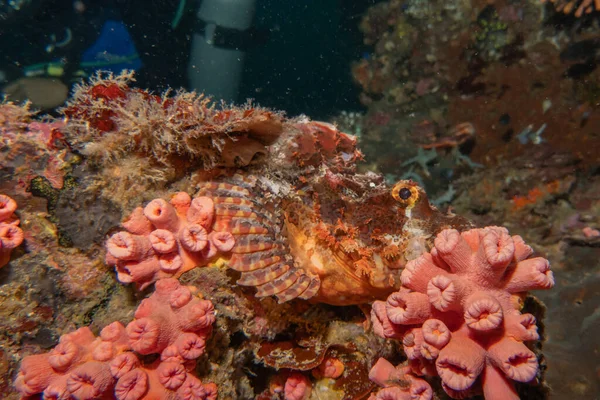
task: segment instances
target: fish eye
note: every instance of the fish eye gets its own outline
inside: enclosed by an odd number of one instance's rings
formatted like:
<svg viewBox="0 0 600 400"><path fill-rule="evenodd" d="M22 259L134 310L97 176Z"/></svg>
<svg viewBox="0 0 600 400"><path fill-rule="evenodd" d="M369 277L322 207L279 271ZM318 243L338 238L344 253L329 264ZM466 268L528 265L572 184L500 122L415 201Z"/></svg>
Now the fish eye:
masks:
<svg viewBox="0 0 600 400"><path fill-rule="evenodd" d="M402 188L401 188L398 194L401 199L406 200L410 197L412 193L411 192L408 188L404 187Z"/></svg>
<svg viewBox="0 0 600 400"><path fill-rule="evenodd" d="M403 206L406 207L411 207L416 203L419 198L419 193L418 188L414 182L405 180L397 182L392 189L391 193L393 198Z"/></svg>

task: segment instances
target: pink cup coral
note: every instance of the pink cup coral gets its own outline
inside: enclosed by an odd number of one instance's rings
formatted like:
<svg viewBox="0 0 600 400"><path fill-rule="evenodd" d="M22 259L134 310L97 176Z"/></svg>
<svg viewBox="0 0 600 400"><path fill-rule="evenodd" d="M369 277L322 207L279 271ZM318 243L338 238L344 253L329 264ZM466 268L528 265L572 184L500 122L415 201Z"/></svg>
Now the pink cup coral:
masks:
<svg viewBox="0 0 600 400"><path fill-rule="evenodd" d="M178 192L168 202L162 199L154 199L144 208L136 208L122 225L126 230L113 234L106 243L106 263L115 266L118 279L124 283L134 282L143 288L159 279L179 276L185 272L198 266L206 265L208 261L220 253L228 253L233 247L236 241L231 233L213 231L213 224L215 217L215 206L211 198L202 196L192 199L186 192Z"/></svg>
<svg viewBox="0 0 600 400"><path fill-rule="evenodd" d="M528 290L549 289L554 285L554 279L547 260L541 257L531 258L532 249L524 243L520 236L510 236L505 228L488 227L460 233L450 228L437 234L432 251L408 263L401 276L403 289L389 296L386 302L376 301L372 310L375 332L384 337L402 339L404 349L414 371L421 374L439 375L445 390L451 397L459 398L482 391L487 399L518 399L512 381L527 382L534 380L538 372L537 356L523 343L539 339L535 316L520 312L523 297Z"/></svg>
<svg viewBox="0 0 600 400"><path fill-rule="evenodd" d="M20 221L14 214L17 208L17 203L11 198L0 193L0 268L9 263L11 251L22 243L24 236L23 232L19 226Z"/></svg>
<svg viewBox="0 0 600 400"><path fill-rule="evenodd" d="M217 386L211 383L204 384L193 374L196 364L195 360L204 353L206 339L210 334L215 318L212 302L195 297L187 287L183 286L175 279L167 279L156 282L156 291L139 306L135 313L136 319L125 328L120 322L114 322L103 329L97 338L87 326L62 336L58 345L48 353L28 356L23 359L15 384L18 391L25 397L42 393L45 399L78 399L82 400L103 399L133 400L168 399L197 400L217 400ZM148 363L141 355L156 354L160 357Z"/></svg>

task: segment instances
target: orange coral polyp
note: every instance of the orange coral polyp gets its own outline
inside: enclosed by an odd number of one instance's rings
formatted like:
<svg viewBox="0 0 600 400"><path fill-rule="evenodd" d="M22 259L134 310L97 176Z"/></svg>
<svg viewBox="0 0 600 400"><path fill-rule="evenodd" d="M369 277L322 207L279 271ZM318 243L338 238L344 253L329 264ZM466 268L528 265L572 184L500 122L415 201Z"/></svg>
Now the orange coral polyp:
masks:
<svg viewBox="0 0 600 400"><path fill-rule="evenodd" d="M173 253L165 254L159 257L159 265L161 270L167 273L176 273L181 270L184 266L183 260L179 254Z"/></svg>
<svg viewBox="0 0 600 400"><path fill-rule="evenodd" d="M210 236L210 241L219 251L224 252L228 252L232 250L235 244L235 239L230 232L218 232L214 231L216 232L211 232Z"/></svg>
<svg viewBox="0 0 600 400"><path fill-rule="evenodd" d="M177 241L173 233L167 230L163 229L156 229L149 235L149 239L152 245L152 248L158 253L169 253L175 250L177 246Z"/></svg>
<svg viewBox="0 0 600 400"><path fill-rule="evenodd" d="M326 357L317 369L318 373L316 374L326 378L333 379L337 379L343 375L345 369L344 365L340 359L333 357Z"/></svg>
<svg viewBox="0 0 600 400"><path fill-rule="evenodd" d="M423 324L422 329L423 339L429 344L438 348L439 349L443 348L450 340L451 336L451 332L448 328L442 321L434 319L429 319Z"/></svg>
<svg viewBox="0 0 600 400"><path fill-rule="evenodd" d="M19 246L22 242L24 238L23 231L18 227L14 225L9 225L0 227L0 237L1 249L11 250Z"/></svg>
<svg viewBox="0 0 600 400"><path fill-rule="evenodd" d="M0 194L0 221L4 221L10 218L17 208L17 203L13 199L8 196Z"/></svg>
<svg viewBox="0 0 600 400"><path fill-rule="evenodd" d="M190 206L187 212L187 217L188 221L199 224L204 228L208 229L212 226L214 215L214 203L212 199L208 197L203 196L194 198L191 202Z"/></svg>
<svg viewBox="0 0 600 400"><path fill-rule="evenodd" d="M520 382L528 382L536 377L538 370L538 364L536 355L522 343L510 338L505 338L489 347L488 353L493 363L510 379Z"/></svg>
<svg viewBox="0 0 600 400"><path fill-rule="evenodd" d="M163 199L154 199L144 209L144 214L154 226L160 229L165 229L171 231L175 231L178 227L179 219L175 208Z"/></svg>
<svg viewBox="0 0 600 400"><path fill-rule="evenodd" d="M148 390L148 377L147 373L140 369L137 368L128 372L120 378L115 387L115 397L119 400L141 399Z"/></svg>
<svg viewBox="0 0 600 400"><path fill-rule="evenodd" d="M394 323L408 325L416 324L425 322L430 316L430 308L429 299L426 295L416 292L409 293L405 292L394 292L388 298L386 308L389 319Z"/></svg>
<svg viewBox="0 0 600 400"><path fill-rule="evenodd" d="M12 250L21 245L24 239L24 234L22 230L19 226L20 221L14 214L17 208L17 204L13 199L6 195L0 194L0 268L7 264L10 260L10 257Z"/></svg>
<svg viewBox="0 0 600 400"><path fill-rule="evenodd" d="M185 249L191 252L199 252L203 250L208 243L208 234L205 229L201 226L197 224L193 224L183 228L180 232L180 242Z"/></svg>
<svg viewBox="0 0 600 400"><path fill-rule="evenodd" d="M148 237L133 235L128 232L119 232L112 236L107 242L107 251L114 257L120 260L134 260L143 258L152 247L151 239L150 241Z"/></svg>
<svg viewBox="0 0 600 400"><path fill-rule="evenodd" d="M502 307L498 300L484 292L474 294L466 300L466 304L464 314L464 318L467 325L470 328L477 331L488 331L500 327L503 321L503 312Z"/></svg>
<svg viewBox="0 0 600 400"><path fill-rule="evenodd" d="M67 391L71 394L73 398L90 400L100 398L106 394L112 386L113 382L113 378L110 373L110 369L102 363L98 362L89 362L75 369L67 380L66 385Z"/></svg>
<svg viewBox="0 0 600 400"><path fill-rule="evenodd" d="M175 390L182 386L186 378L186 372L184 367L182 364L174 362L167 362L165 363L161 363L157 370L158 379L161 384L168 389Z"/></svg>
<svg viewBox="0 0 600 400"><path fill-rule="evenodd" d="M458 283L453 281L450 277L443 275L437 275L428 282L427 289L427 294L433 306L441 311L447 311L453 308L458 308L459 306L458 302L459 296L457 285Z"/></svg>

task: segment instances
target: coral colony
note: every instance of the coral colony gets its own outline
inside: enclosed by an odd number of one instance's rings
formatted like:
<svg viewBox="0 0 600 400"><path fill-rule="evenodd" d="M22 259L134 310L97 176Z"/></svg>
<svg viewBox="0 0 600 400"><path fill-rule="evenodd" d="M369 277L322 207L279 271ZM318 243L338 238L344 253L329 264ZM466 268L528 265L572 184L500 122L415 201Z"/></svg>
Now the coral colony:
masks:
<svg viewBox="0 0 600 400"><path fill-rule="evenodd" d="M401 340L410 365L419 375L439 375L444 389L452 398L463 398L483 392L486 399L505 399L518 398L510 381L531 382L538 373L537 357L523 342L539 339L535 316L521 313L523 293L529 290L550 288L555 284L547 260L541 257L531 258L532 250L520 236L510 236L505 228L488 227L461 232L451 229L444 230L437 235L432 250L409 262L401 274L402 289L390 295L387 300L374 302L372 312L375 333L383 337ZM475 383L481 375L480 383Z"/></svg>
<svg viewBox="0 0 600 400"><path fill-rule="evenodd" d="M136 282L142 288L159 279L169 277L178 277L183 273L212 259L218 254L226 254L234 248L235 240L231 231L212 231L215 208L213 199L209 197L197 197L192 200L187 193L181 192L174 195L169 203L162 199L154 199L144 209L137 208L123 225L128 230L116 233L109 238L106 244L107 253L106 263L116 266L118 280L124 283Z"/></svg>
<svg viewBox="0 0 600 400"><path fill-rule="evenodd" d="M25 396L43 392L45 398L67 398L86 399L115 398L120 400L145 398L164 399L176 398L187 399L217 399L217 389L215 384L204 384L192 374L197 359L204 354L206 339L210 334L215 318L212 302L195 297L188 288L181 286L176 279L164 279L156 283L155 292L141 303L135 313L135 320L125 327L117 321L102 329L99 337L95 337L88 327L84 327L62 336L57 347L48 353L27 357L23 361L14 385ZM141 361L142 355L158 354L156 361L146 364Z"/></svg>
<svg viewBox="0 0 600 400"><path fill-rule="evenodd" d="M132 75L98 76L79 88L63 111L65 124L49 131L67 147L42 149L58 159L62 175L78 164L87 171L79 180L87 189L120 206L127 217L106 236L104 257L122 284L134 283L132 291L153 287L153 292L139 304L129 324L109 323L97 336L86 326L62 335L53 350L23 357L14 385L24 399L41 393L45 399L217 399L219 388L201 377L215 326L223 316L215 312L218 297L207 300L199 287L183 284L178 280L202 267L217 265L231 280L218 290L237 290L258 311L274 295L273 309L308 310L322 303L338 306L358 305L371 308L371 340L401 344L406 358L399 352L385 354L402 363L397 366L374 353L367 363L356 362L357 346L324 346L305 369L286 367L275 373L260 398L308 399L321 381L363 392L343 398L398 399L432 399L439 384L452 399L482 394L488 399L518 399L518 385L538 384L542 379L537 355L528 344L539 339L535 316L523 310L528 291L553 287L553 277L546 259L532 256L532 248L500 227L475 228L461 217L443 214L430 204L423 189L411 181L400 181L390 188L379 174L358 172L355 165L362 157L353 138L327 123L312 121L305 117L289 119L278 113L247 104L242 107L216 106L202 96L181 92L159 96L129 86ZM0 194L0 265L7 265L12 251L24 242L15 200ZM2 127L13 132L11 145L27 142L34 120L13 120ZM290 359L276 359L291 347L261 357L267 365L289 365ZM35 173L25 171L14 178L31 185ZM26 233L25 246L34 243L36 232ZM65 152L82 154L77 162L70 162ZM261 349L274 343L262 338ZM15 105L3 104L3 112Z"/></svg>

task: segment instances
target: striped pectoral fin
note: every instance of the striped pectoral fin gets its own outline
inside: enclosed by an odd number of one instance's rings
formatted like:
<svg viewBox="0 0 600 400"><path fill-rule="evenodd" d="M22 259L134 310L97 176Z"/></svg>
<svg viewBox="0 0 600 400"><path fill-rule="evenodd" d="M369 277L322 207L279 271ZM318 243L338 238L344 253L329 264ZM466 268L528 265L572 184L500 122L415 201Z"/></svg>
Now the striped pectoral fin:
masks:
<svg viewBox="0 0 600 400"><path fill-rule="evenodd" d="M228 264L230 268L240 272L249 272L268 267L272 264L279 262L282 258L280 254L279 255L280 250L277 246L276 248L265 251L252 253L244 253L232 254Z"/></svg>
<svg viewBox="0 0 600 400"><path fill-rule="evenodd" d="M221 217L223 218L218 218L213 227L214 231L227 231L235 235L262 234L268 234L271 232L266 224L259 220L243 218Z"/></svg>
<svg viewBox="0 0 600 400"><path fill-rule="evenodd" d="M256 191L257 178L237 175L230 179L230 183L223 182L217 183L209 182L199 188L199 195L211 197L215 205L215 221L212 229L218 232L229 232L235 236L235 245L232 249L228 264L231 269L241 272L241 276L237 283L242 286L256 286L256 297L277 296L279 304L297 298L308 299L316 295L320 287L319 276L312 276L294 266L290 256L288 256L286 247L278 233L282 223L277 215L277 208L271 203L269 208L263 204L264 196L255 196L251 193Z"/></svg>
<svg viewBox="0 0 600 400"><path fill-rule="evenodd" d="M249 199L242 197L230 197L232 196L225 197L219 196L215 196L211 198L215 204L222 205L230 205L248 207L255 207L256 205Z"/></svg>
<svg viewBox="0 0 600 400"><path fill-rule="evenodd" d="M272 232L266 227L261 225L246 224L238 223L232 225L229 231L234 235L260 234L268 234Z"/></svg>
<svg viewBox="0 0 600 400"><path fill-rule="evenodd" d="M312 279L307 275L303 274L289 287L276 295L277 299L280 304L297 298L306 291L310 285Z"/></svg>
<svg viewBox="0 0 600 400"><path fill-rule="evenodd" d="M309 285L305 291L298 296L299 299L307 300L315 296L318 292L320 288L320 283L321 285L320 278L317 276L312 276Z"/></svg>
<svg viewBox="0 0 600 400"><path fill-rule="evenodd" d="M227 183L217 182L208 182L199 187L199 195L213 197L240 197L244 198L252 196L251 195L250 191L243 187L236 185Z"/></svg>
<svg viewBox="0 0 600 400"><path fill-rule="evenodd" d="M258 219L259 217L257 213L248 209L244 209L231 207L223 207L215 206L215 215L218 217L244 218L254 219Z"/></svg>
<svg viewBox="0 0 600 400"><path fill-rule="evenodd" d="M275 295L285 290L291 286L297 281L301 274L296 268L291 268L290 270L281 276L269 282L264 284L257 287L256 297L266 297L270 296Z"/></svg>
<svg viewBox="0 0 600 400"><path fill-rule="evenodd" d="M273 214L250 201L250 205L239 203L229 202L231 203L215 203L215 216L223 218L237 218L252 219L260 221L262 224L265 221L273 221L274 219Z"/></svg>
<svg viewBox="0 0 600 400"><path fill-rule="evenodd" d="M272 281L278 278L289 271L292 268L287 264L281 262L277 262L267 267L247 272L243 272L240 279L236 283L243 286L258 286L263 285Z"/></svg>
<svg viewBox="0 0 600 400"><path fill-rule="evenodd" d="M235 245L231 251L234 254L242 254L262 252L272 249L276 246L274 239L268 235L240 235L235 237L236 241Z"/></svg>

